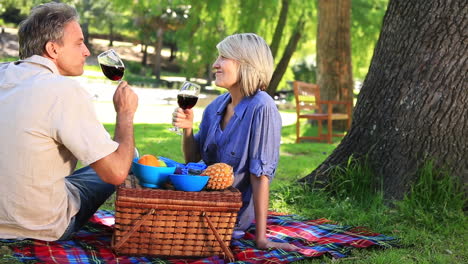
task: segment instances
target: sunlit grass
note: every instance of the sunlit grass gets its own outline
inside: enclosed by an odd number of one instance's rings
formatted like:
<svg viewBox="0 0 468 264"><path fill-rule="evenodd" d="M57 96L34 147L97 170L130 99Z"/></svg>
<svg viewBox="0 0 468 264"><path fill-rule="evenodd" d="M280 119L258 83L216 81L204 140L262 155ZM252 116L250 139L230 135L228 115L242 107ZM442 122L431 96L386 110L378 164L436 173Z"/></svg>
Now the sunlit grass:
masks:
<svg viewBox="0 0 468 264"><path fill-rule="evenodd" d="M351 184L343 187L343 192L338 192L340 185L335 185L335 192L314 189L300 184L295 181L307 175L332 153L338 143L331 144L307 142L295 144L295 125L283 127L282 133L283 141L280 150L280 159L275 178L273 178L270 197L270 209L277 211L297 214L310 219L326 218L341 225L362 226L367 227L376 232L395 237L400 240L401 247L382 250L377 248L351 249L351 257L339 261L347 263L380 263L384 264L391 263L400 264L405 263L467 263L468 257L466 242L468 222L464 213L461 209L457 194L444 193L445 189L455 190L445 177L435 179L437 184L442 185L435 188L430 188L434 175L428 168L422 170L417 195L397 207L384 203L379 195L369 195L369 201L362 201L363 188L367 183L359 178L364 174L369 173L364 164L349 163L338 176ZM181 137L167 130L171 124L135 124L136 145L141 153L163 156L182 162ZM296 263L336 263L337 261L327 256L300 261ZM11 258L11 251L4 247L5 251L0 257L0 263L20 263ZM114 210L113 197L101 208ZM453 204L457 204L457 208L449 207L438 207L448 201ZM433 217L438 211L430 211L434 208L441 208L448 211ZM105 124L106 129L113 135L114 124ZM359 192L353 194L354 188L352 184L358 185ZM424 201L424 207L416 206L420 201ZM434 200L425 198L435 196L440 198ZM435 204L426 208L433 200ZM414 210L419 210L413 215ZM354 196L359 197L355 201Z"/></svg>

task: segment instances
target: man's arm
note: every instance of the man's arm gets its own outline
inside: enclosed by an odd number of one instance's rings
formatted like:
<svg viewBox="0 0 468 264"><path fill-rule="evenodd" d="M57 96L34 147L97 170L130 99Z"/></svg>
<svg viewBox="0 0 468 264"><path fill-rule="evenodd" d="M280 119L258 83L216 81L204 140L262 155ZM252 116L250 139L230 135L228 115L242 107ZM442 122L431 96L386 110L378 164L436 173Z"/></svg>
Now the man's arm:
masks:
<svg viewBox="0 0 468 264"><path fill-rule="evenodd" d="M90 165L96 172L103 181L111 184L118 185L122 183L126 178L130 169L135 147L134 140L133 120L138 104L138 97L126 82L124 81L119 84L114 95L114 106L117 113L117 117L114 140L120 144L114 152Z"/></svg>

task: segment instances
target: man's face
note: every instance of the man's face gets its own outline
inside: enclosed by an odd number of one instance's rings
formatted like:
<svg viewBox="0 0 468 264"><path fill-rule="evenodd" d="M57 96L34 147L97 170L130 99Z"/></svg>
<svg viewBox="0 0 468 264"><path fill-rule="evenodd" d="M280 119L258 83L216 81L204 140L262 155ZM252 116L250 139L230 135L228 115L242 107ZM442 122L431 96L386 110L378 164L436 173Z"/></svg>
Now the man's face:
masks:
<svg viewBox="0 0 468 264"><path fill-rule="evenodd" d="M61 75L68 76L79 76L83 74L86 57L90 55L90 53L88 49L84 43L84 39L82 31L80 25L75 21L71 21L65 25L64 30L64 34L62 40L62 44L58 46L58 56L56 62L56 64Z"/></svg>

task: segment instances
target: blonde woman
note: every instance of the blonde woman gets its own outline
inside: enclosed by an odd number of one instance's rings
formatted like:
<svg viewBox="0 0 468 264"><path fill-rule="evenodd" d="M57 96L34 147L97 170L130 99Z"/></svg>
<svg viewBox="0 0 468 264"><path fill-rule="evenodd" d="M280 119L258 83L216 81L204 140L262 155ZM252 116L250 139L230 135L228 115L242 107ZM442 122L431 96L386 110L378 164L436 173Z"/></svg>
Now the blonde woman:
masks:
<svg viewBox="0 0 468 264"><path fill-rule="evenodd" d="M217 45L219 55L213 65L216 78L214 83L219 87L226 88L228 92L218 97L205 109L198 134L193 134L193 111L179 108L174 111L173 125L183 129L183 150L186 162L196 162L202 160L208 165L220 162L227 163L233 167L235 176L234 186L242 192L243 205L239 213L236 228L237 232L247 229L254 220L256 224L256 247L262 249L274 247L289 250L298 250L293 244L273 242L266 238L266 227L269 199L269 185L274 176L278 164L281 130L281 118L273 100L265 91L272 76L274 63L270 48L262 38L255 34L249 33L230 35Z"/></svg>

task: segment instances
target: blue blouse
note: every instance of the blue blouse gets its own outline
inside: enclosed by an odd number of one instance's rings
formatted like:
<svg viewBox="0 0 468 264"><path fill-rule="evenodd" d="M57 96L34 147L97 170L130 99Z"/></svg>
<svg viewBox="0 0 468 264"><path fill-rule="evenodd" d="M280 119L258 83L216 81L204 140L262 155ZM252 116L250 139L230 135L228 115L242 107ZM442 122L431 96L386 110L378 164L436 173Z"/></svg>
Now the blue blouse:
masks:
<svg viewBox="0 0 468 264"><path fill-rule="evenodd" d="M234 110L234 114L223 131L220 127L226 109L231 100L229 92L221 95L208 105L204 112L199 131L195 136L203 161L208 165L220 162L227 163L233 167L235 178L233 186L240 190L242 194L243 205L239 212L237 230L246 230L254 219L254 208L252 196L252 188L250 182L250 174L268 176L270 180L274 177L279 157L279 151L281 136L281 117L273 100L266 92L259 91L252 96L244 97Z"/></svg>

